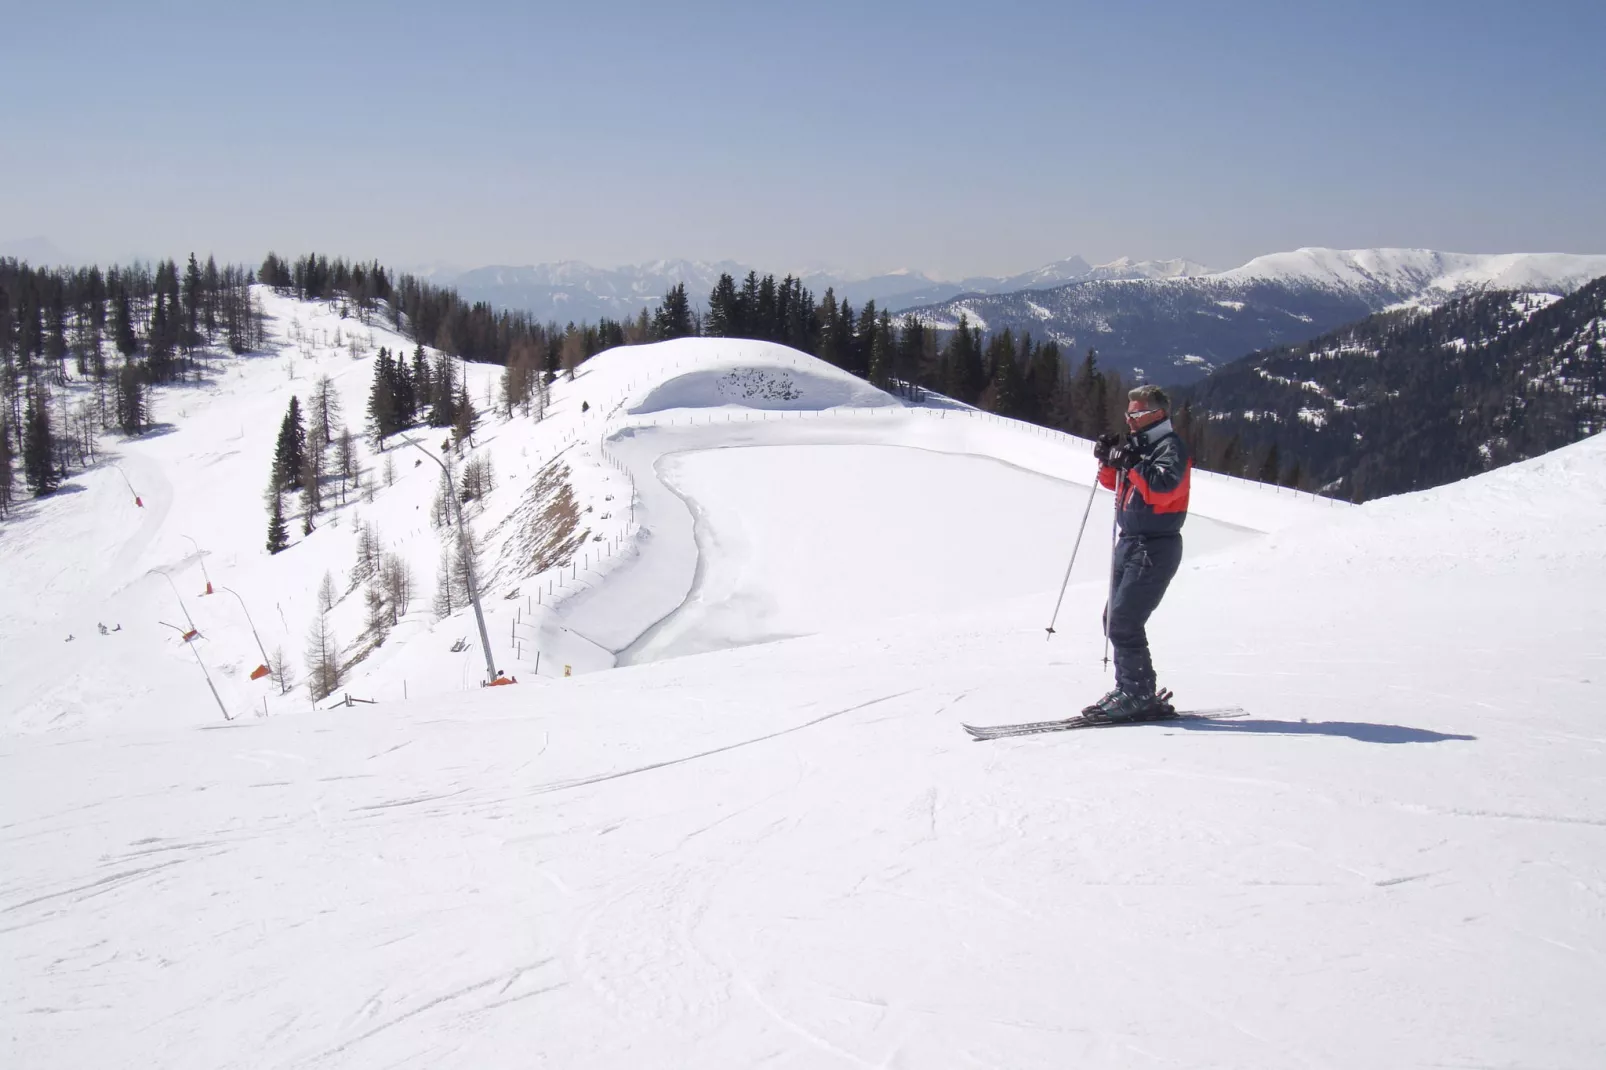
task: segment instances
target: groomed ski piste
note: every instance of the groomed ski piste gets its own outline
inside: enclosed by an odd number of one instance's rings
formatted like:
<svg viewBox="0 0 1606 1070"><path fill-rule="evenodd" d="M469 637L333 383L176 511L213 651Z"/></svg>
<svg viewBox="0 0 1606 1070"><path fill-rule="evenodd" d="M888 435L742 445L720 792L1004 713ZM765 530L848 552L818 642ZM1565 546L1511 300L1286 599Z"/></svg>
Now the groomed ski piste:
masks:
<svg viewBox="0 0 1606 1070"><path fill-rule="evenodd" d="M1601 680L1606 671L1606 443L1599 438L1456 485L1354 508L1198 473L1183 569L1149 629L1162 679L1184 707L1244 706L1249 716L972 742L959 726L1064 717L1108 687L1099 656L1111 499L1100 492L1053 640L1044 631L1093 473L1088 443L938 403L911 407L809 357L763 343L690 340L602 353L556 386L546 420L489 415L494 369L466 369L498 485L468 515L482 543L493 659L521 683L487 690L473 619L428 611L441 539L428 520L439 472L410 447L363 451L365 486L277 557L265 553L262 490L284 404L330 374L358 431L377 345L413 347L377 325L354 327L329 308L266 295L277 344L156 397L157 434L107 444L115 458L0 527L0 957L0 1063L8 1066L325 1067L1214 1067L1597 1066L1606 1035L1597 1007L1606 941L1606 827ZM362 590L347 593L358 516L413 564L420 590L387 641L352 667L331 709L247 676L261 658L247 622L297 664L324 571L343 594L329 621L349 653L361 644ZM581 522L558 559L531 569L532 528L561 469ZM441 431L414 436L438 456Z"/></svg>

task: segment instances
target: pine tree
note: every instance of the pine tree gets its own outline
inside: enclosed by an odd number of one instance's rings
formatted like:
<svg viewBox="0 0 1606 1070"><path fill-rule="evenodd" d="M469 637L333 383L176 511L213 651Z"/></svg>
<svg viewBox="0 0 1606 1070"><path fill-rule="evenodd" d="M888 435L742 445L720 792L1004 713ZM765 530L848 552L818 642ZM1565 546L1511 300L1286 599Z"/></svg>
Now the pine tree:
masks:
<svg viewBox="0 0 1606 1070"><path fill-rule="evenodd" d="M453 427L453 438L459 448L472 437L474 424L478 415L467 394L466 383L464 383L454 406Z"/></svg>
<svg viewBox="0 0 1606 1070"><path fill-rule="evenodd" d="M215 335L217 327L218 295L221 285L220 273L214 258L210 254L205 269L203 287L206 297L204 304L204 324L207 340L211 340Z"/></svg>
<svg viewBox="0 0 1606 1070"><path fill-rule="evenodd" d="M692 318L690 306L684 283L677 283L665 294L657 314L654 318L653 331L656 340L669 340L692 336L696 333Z"/></svg>
<svg viewBox="0 0 1606 1070"><path fill-rule="evenodd" d="M1274 441L1269 446L1261 463L1256 477L1259 482L1270 484L1278 484L1281 473L1279 450L1277 445Z"/></svg>
<svg viewBox="0 0 1606 1070"><path fill-rule="evenodd" d="M1106 432L1107 414L1106 380L1098 367L1096 350L1090 347L1070 384L1071 433L1084 438L1095 438Z"/></svg>
<svg viewBox="0 0 1606 1070"><path fill-rule="evenodd" d="M183 295L184 301L182 343L187 351L192 351L202 340L199 330L201 307L204 292L201 271L195 256L191 251L185 273Z"/></svg>
<svg viewBox="0 0 1606 1070"><path fill-rule="evenodd" d="M430 374L430 366L423 345L415 345L412 361L411 375L407 377L409 388L402 414L405 426L417 421L419 410L432 396L433 387Z"/></svg>
<svg viewBox="0 0 1606 1070"><path fill-rule="evenodd" d="M571 322L566 328L560 348L560 362L566 378L573 382L576 369L586 359L587 351L585 332L577 327Z"/></svg>
<svg viewBox="0 0 1606 1070"><path fill-rule="evenodd" d="M287 532L283 509L282 491L275 489L272 494L272 506L269 521L266 547L270 554L277 554L287 547Z"/></svg>
<svg viewBox="0 0 1606 1070"><path fill-rule="evenodd" d="M131 357L137 352L138 346L132 323L129 295L126 288L120 286L117 291L114 324L115 345L118 351L125 359Z"/></svg>
<svg viewBox="0 0 1606 1070"><path fill-rule="evenodd" d="M29 394L23 437L23 463L25 479L34 497L43 497L53 492L61 483L55 464L55 438L51 426L48 403L35 392Z"/></svg>
<svg viewBox="0 0 1606 1070"><path fill-rule="evenodd" d="M140 435L148 426L148 414L143 370L138 365L126 361L118 373L116 396L116 418L118 427L126 436Z"/></svg>
<svg viewBox="0 0 1606 1070"><path fill-rule="evenodd" d="M722 273L710 294L707 314L704 321L705 334L712 337L733 337L739 314L737 306L737 294L733 278L729 273Z"/></svg>
<svg viewBox="0 0 1606 1070"><path fill-rule="evenodd" d="M836 300L833 287L828 287L817 311L819 344L814 354L828 363L841 367L847 357L841 346L840 308Z"/></svg>
<svg viewBox="0 0 1606 1070"><path fill-rule="evenodd" d="M896 351L893 328L889 311L883 309L875 323L870 342L868 354L868 377L873 384L884 389L891 387L892 373L892 365Z"/></svg>
<svg viewBox="0 0 1606 1070"><path fill-rule="evenodd" d="M65 310L62 296L59 291L52 295L47 320L47 329L45 343L45 358L56 365L58 374L61 370L60 365L69 352L65 334Z"/></svg>
<svg viewBox="0 0 1606 1070"><path fill-rule="evenodd" d="M1242 474L1243 452L1241 440L1237 434L1233 434L1223 445L1217 465L1217 470L1225 474L1237 476Z"/></svg>
<svg viewBox="0 0 1606 1070"><path fill-rule="evenodd" d="M961 313L959 323L943 353L944 389L951 397L967 404L975 404L987 383L987 377L983 359L979 328L972 328L965 313Z"/></svg>
<svg viewBox="0 0 1606 1070"><path fill-rule="evenodd" d="M8 510L13 498L15 476L13 466L13 455L10 429L4 416L0 416L0 516L4 516Z"/></svg>
<svg viewBox="0 0 1606 1070"><path fill-rule="evenodd" d="M147 361L151 376L157 382L172 382L176 371L172 360L173 342L165 293L158 292L147 339Z"/></svg>
<svg viewBox="0 0 1606 1070"><path fill-rule="evenodd" d="M375 361L367 408L369 426L380 449L384 449L384 440L397 429L399 422L394 391L394 372L388 348L381 347Z"/></svg>
<svg viewBox="0 0 1606 1070"><path fill-rule="evenodd" d="M1300 461L1296 458L1291 462L1281 477L1281 485L1297 490L1302 489L1303 479L1303 470Z"/></svg>
<svg viewBox="0 0 1606 1070"><path fill-rule="evenodd" d="M833 347L839 358L839 366L856 375L863 375L863 363L860 349L856 317L850 302L844 299L839 303L833 342Z"/></svg>
<svg viewBox="0 0 1606 1070"><path fill-rule="evenodd" d="M1108 369L1103 374L1102 394L1104 399L1103 423L1102 432L1121 434L1127 430L1125 415L1128 389L1119 369Z"/></svg>
<svg viewBox="0 0 1606 1070"><path fill-rule="evenodd" d="M1020 415L1023 401L1023 380L1016 357L1013 333L1008 328L993 338L988 347L988 362L992 369L992 376L984 395L984 407L1000 416L1015 417Z"/></svg>
<svg viewBox="0 0 1606 1070"><path fill-rule="evenodd" d="M925 370L922 366L924 356L926 328L913 312L905 314L898 341L893 371L894 377L906 383L914 383L925 379Z"/></svg>
<svg viewBox="0 0 1606 1070"><path fill-rule="evenodd" d="M302 489L302 475L306 461L306 437L298 399L293 395L282 423L275 451L273 470L273 486L282 489Z"/></svg>
<svg viewBox="0 0 1606 1070"><path fill-rule="evenodd" d="M774 276L767 273L760 281L757 296L756 306L752 314L752 328L755 336L765 341L779 341L782 336L782 323L779 310L779 298Z"/></svg>
<svg viewBox="0 0 1606 1070"><path fill-rule="evenodd" d="M430 378L431 386L431 409L428 422L431 427L452 427L456 422L454 409L457 386L455 369L450 358L443 354L436 359L434 371Z"/></svg>
<svg viewBox="0 0 1606 1070"><path fill-rule="evenodd" d="M745 277L737 297L736 306L737 311L732 327L733 336L747 338L758 338L757 322L760 284L756 271L750 270Z"/></svg>
<svg viewBox="0 0 1606 1070"><path fill-rule="evenodd" d="M1051 340L1036 344L1032 349L1026 384L1028 419L1046 426L1063 427L1066 418L1064 407L1066 401L1062 358L1058 343Z"/></svg>

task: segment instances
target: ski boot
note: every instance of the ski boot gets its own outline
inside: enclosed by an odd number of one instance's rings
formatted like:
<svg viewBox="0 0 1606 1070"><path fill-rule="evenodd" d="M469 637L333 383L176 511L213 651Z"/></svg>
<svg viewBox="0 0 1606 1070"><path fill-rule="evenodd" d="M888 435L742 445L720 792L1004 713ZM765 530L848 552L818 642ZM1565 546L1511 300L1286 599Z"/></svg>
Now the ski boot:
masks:
<svg viewBox="0 0 1606 1070"><path fill-rule="evenodd" d="M1115 688L1094 703L1084 707L1081 711L1081 715L1090 719L1101 717L1109 711L1116 708L1124 696L1124 692L1119 688Z"/></svg>
<svg viewBox="0 0 1606 1070"><path fill-rule="evenodd" d="M1082 712L1090 720L1111 723L1126 723L1169 719L1177 714L1170 702L1171 694L1167 689L1144 694L1133 693L1117 688Z"/></svg>

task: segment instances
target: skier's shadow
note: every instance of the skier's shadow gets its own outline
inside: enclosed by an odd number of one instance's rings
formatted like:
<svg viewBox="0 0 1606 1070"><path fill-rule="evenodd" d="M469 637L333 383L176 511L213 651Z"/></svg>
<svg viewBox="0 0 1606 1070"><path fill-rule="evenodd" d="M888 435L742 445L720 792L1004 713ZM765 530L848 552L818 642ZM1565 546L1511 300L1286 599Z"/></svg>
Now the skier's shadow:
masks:
<svg viewBox="0 0 1606 1070"><path fill-rule="evenodd" d="M1255 733L1297 735L1319 735L1345 737L1362 742L1384 744L1435 743L1450 741L1475 741L1478 737L1472 735L1443 733L1419 728L1396 725L1333 721L1289 721L1256 719L1232 720L1186 719L1170 722L1171 726L1193 731L1216 733Z"/></svg>

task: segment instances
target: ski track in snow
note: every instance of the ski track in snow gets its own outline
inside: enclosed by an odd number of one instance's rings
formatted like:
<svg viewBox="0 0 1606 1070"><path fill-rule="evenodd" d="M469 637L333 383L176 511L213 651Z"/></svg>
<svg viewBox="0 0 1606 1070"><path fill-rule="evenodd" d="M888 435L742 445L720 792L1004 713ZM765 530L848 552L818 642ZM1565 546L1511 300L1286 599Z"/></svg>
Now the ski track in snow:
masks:
<svg viewBox="0 0 1606 1070"><path fill-rule="evenodd" d="M1593 1008L1606 946L1600 635L1606 633L1606 443L1599 439L1453 487L1347 509L1200 474L1184 566L1150 630L1162 676L1190 706L1244 705L1249 718L1040 736L974 746L957 723L1039 720L1098 694L1104 529L1092 525L1053 641L1042 634L1086 488L1088 444L949 409L902 409L855 380L770 346L693 340L601 355L557 388L547 422L486 420L478 447L495 455L500 485L474 520L485 531L513 512L532 473L561 453L586 519L622 549L521 618L546 653L540 676L506 649L516 607L557 575L507 576L488 602L495 655L518 669L518 688L472 689L478 650L447 651L473 624L412 612L347 685L380 704L308 713L304 697L269 698L270 716L222 723L187 651L145 618L178 610L159 566L185 591L225 701L245 711L262 701L241 673L258 655L232 604L196 596L199 563L250 600L259 626L294 655L318 577L350 560L350 506L277 559L260 553L260 484L272 436L258 435L314 371L331 370L358 412L372 360L298 351L229 365L170 432L119 447L146 511L106 467L74 479L85 488L6 527L6 563L0 708L0 1062L7 1066L1134 1066L1253 1068L1449 1065L1596 1066L1606 1035ZM437 544L423 516L436 478L396 457L398 481L360 507L428 580ZM333 313L272 298L279 324L334 331ZM114 608L126 630L110 638L83 631ZM348 640L361 607L347 598L334 614ZM492 372L470 368L476 398Z"/></svg>

